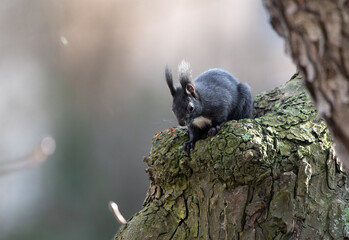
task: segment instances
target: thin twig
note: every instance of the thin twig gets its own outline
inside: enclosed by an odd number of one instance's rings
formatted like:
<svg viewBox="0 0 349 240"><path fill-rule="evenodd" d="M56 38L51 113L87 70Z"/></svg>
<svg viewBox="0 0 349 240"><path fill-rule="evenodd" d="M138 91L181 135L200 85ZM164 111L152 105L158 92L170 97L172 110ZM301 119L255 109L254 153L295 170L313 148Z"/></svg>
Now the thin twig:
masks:
<svg viewBox="0 0 349 240"><path fill-rule="evenodd" d="M120 212L118 206L115 202L110 201L108 205L110 210L111 210L115 217L117 221L121 224L126 224L127 222Z"/></svg>

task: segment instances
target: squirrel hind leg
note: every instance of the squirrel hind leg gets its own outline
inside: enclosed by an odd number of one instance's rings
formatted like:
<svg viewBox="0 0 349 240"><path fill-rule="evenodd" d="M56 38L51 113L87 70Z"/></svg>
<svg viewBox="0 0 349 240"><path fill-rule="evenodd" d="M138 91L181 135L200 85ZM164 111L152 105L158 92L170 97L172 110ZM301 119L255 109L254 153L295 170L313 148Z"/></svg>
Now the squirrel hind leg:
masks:
<svg viewBox="0 0 349 240"><path fill-rule="evenodd" d="M252 118L253 108L253 100L250 87L245 83L240 83L238 86L239 97L240 101L238 104L237 108L235 110L235 114L234 112L235 118L233 119L237 120L245 118Z"/></svg>

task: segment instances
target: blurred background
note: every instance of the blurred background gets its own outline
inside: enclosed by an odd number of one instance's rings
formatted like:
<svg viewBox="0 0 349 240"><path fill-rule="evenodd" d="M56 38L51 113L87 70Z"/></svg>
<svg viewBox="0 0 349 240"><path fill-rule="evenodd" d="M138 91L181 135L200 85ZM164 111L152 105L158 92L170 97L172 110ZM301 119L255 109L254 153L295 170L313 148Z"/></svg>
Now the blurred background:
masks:
<svg viewBox="0 0 349 240"><path fill-rule="evenodd" d="M141 209L149 183L142 157L149 154L153 135L157 132L178 125L171 111L171 97L164 78L164 68L167 63L176 75L177 64L184 58L190 62L195 76L210 68L217 67L230 71L241 81L246 82L251 86L254 95L273 88L287 81L296 70L290 59L285 56L282 41L271 28L265 11L260 0L237 1L225 0L214 1L206 0L142 0L55 0L2 0L0 6L0 179L0 239L11 240L111 239L120 226L106 206L110 200L116 201L126 219ZM56 152L40 165L32 153L46 136L52 136L56 143ZM30 161L27 165L15 163Z"/></svg>

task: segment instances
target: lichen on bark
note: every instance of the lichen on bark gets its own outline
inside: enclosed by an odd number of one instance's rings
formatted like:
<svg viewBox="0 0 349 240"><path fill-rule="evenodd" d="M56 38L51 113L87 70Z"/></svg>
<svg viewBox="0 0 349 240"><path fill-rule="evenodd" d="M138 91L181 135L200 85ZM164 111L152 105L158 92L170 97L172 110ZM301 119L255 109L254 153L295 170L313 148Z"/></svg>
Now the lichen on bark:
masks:
<svg viewBox="0 0 349 240"><path fill-rule="evenodd" d="M216 136L198 141L189 157L183 150L182 145L188 138L185 129L180 127L166 130L155 136L149 157L145 158L151 183L142 210L134 215L120 230L115 239L257 239L342 239L349 236L348 182L347 177L335 155L331 139L323 121L318 118L316 111L302 85L301 79L296 75L284 85L269 92L263 93L255 98L255 118L224 123Z"/></svg>
<svg viewBox="0 0 349 240"><path fill-rule="evenodd" d="M349 4L349 0L287 0L283 1L275 0L263 0L266 9L269 14L271 24L275 30L285 41L286 50L292 58L297 67L304 78L305 84L311 95L319 113L325 120L334 140L337 154L348 170L349 168L349 129L348 125L349 113Z"/></svg>

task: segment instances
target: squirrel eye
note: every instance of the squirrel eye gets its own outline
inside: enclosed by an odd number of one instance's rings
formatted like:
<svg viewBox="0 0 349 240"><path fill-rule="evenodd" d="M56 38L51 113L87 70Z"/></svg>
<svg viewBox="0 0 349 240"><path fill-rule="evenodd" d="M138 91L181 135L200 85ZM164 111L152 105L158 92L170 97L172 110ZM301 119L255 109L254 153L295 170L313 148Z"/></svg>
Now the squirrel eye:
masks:
<svg viewBox="0 0 349 240"><path fill-rule="evenodd" d="M187 111L190 112L192 112L194 109L194 107L192 103L190 102L187 107Z"/></svg>

